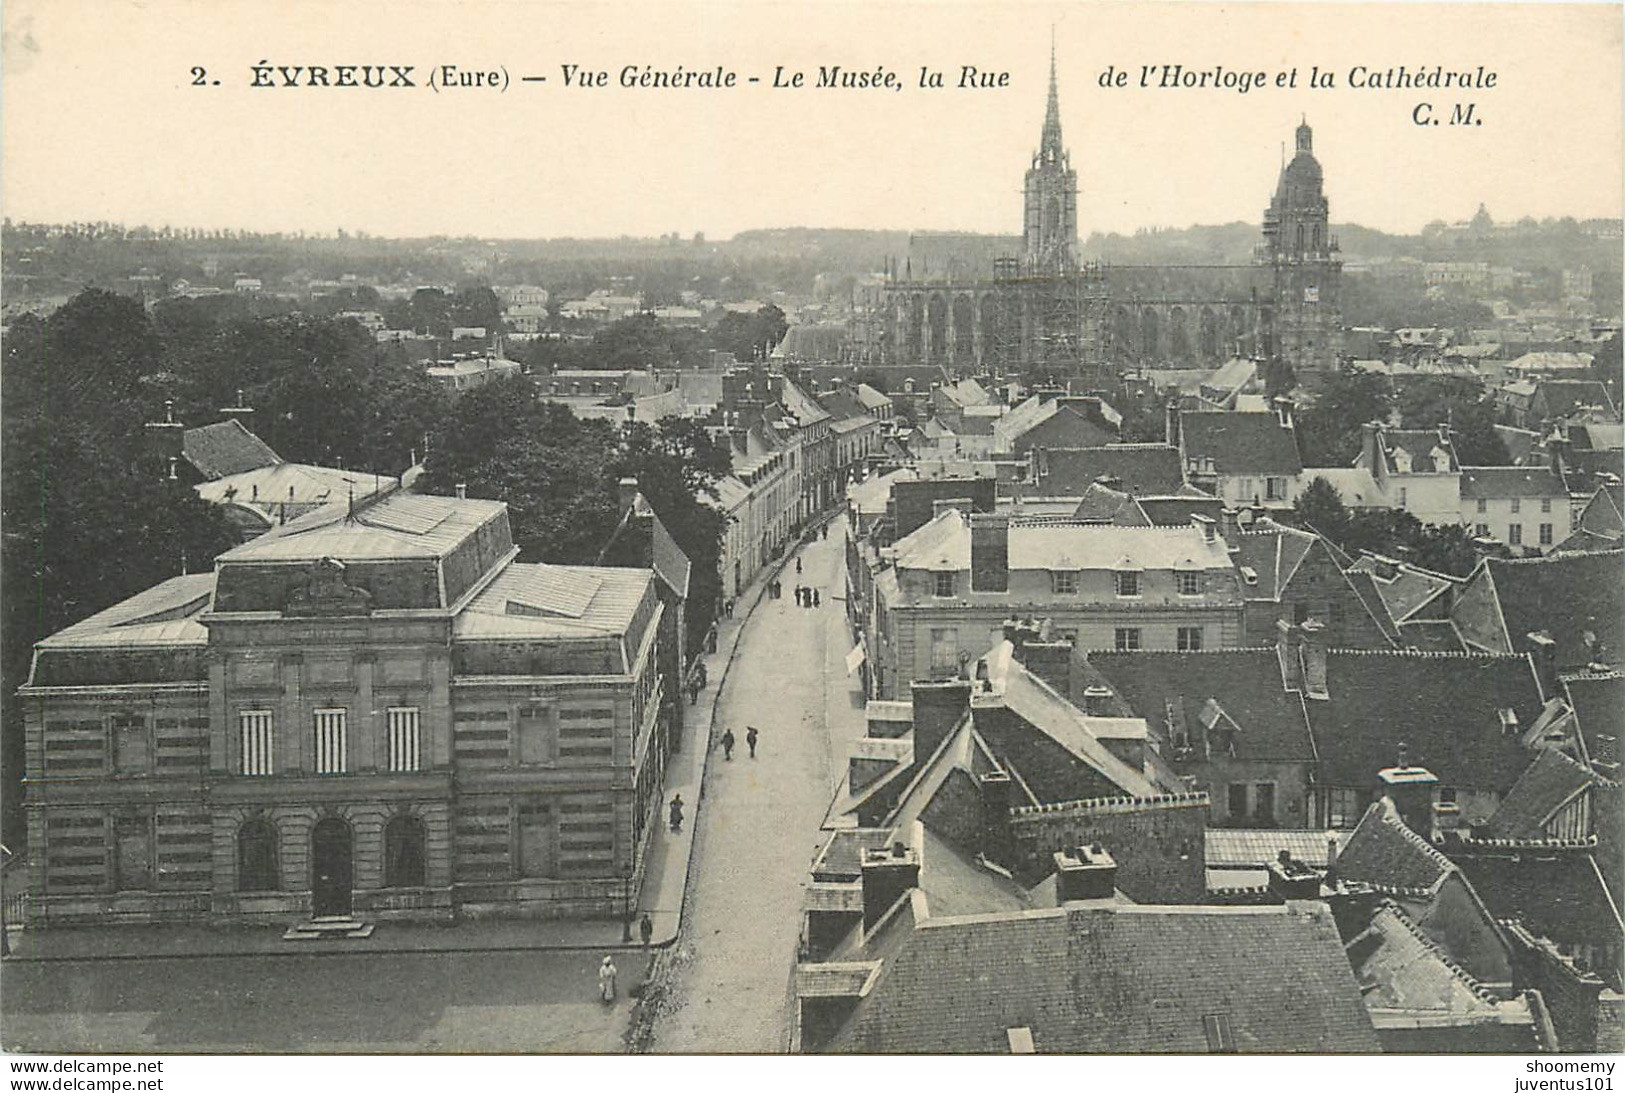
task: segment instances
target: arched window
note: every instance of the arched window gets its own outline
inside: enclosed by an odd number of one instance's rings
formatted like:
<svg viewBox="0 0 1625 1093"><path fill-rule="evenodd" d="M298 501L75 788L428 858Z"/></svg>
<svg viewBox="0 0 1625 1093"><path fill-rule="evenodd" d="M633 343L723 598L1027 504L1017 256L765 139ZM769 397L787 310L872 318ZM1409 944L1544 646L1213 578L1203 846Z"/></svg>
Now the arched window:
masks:
<svg viewBox="0 0 1625 1093"><path fill-rule="evenodd" d="M423 823L418 817L402 814L391 819L385 828L385 887L393 888L408 887L420 887L426 884L426 837Z"/></svg>
<svg viewBox="0 0 1625 1093"><path fill-rule="evenodd" d="M1299 224L1296 229L1296 250L1301 253L1305 247L1305 229L1303 225Z"/></svg>
<svg viewBox="0 0 1625 1093"><path fill-rule="evenodd" d="M275 827L268 820L258 819L243 823L238 832L238 889L245 892L274 891L280 888L277 860L277 839Z"/></svg>

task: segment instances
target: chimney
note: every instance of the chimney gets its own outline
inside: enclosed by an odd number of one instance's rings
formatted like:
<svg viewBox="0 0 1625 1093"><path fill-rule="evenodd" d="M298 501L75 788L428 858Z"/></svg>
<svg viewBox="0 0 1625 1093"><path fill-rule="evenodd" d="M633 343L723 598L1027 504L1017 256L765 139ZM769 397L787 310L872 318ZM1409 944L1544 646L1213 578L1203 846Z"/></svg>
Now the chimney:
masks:
<svg viewBox="0 0 1625 1093"><path fill-rule="evenodd" d="M634 506L639 489L637 479L630 477L623 477L617 482L618 510L621 516L625 517Z"/></svg>
<svg viewBox="0 0 1625 1093"><path fill-rule="evenodd" d="M1552 473L1561 477L1565 474L1565 467L1568 457L1570 444L1569 440L1555 432L1546 442L1549 469Z"/></svg>
<svg viewBox="0 0 1625 1093"><path fill-rule="evenodd" d="M1105 686L1096 684L1086 687L1083 692L1083 702L1085 715L1096 717L1102 717L1111 716L1109 704L1113 696L1111 689Z"/></svg>
<svg viewBox="0 0 1625 1093"><path fill-rule="evenodd" d="M1426 768L1408 765L1406 745L1402 741L1398 747L1398 765L1378 772L1379 792L1391 799L1404 822L1413 831L1430 840L1435 837L1434 808L1438 778Z"/></svg>
<svg viewBox="0 0 1625 1093"><path fill-rule="evenodd" d="M1027 639L1018 646L1017 657L1030 673L1043 681L1070 701L1073 693L1073 645L1065 640L1044 641Z"/></svg>
<svg viewBox="0 0 1625 1093"><path fill-rule="evenodd" d="M1230 550L1234 552L1239 550L1238 544L1240 532L1239 510L1234 508L1226 507L1221 509L1219 525L1219 533L1225 540Z"/></svg>
<svg viewBox="0 0 1625 1093"><path fill-rule="evenodd" d="M467 500L467 484L459 482L454 487L456 498L460 500ZM290 491L290 499L291 497L291 489Z"/></svg>
<svg viewBox="0 0 1625 1093"><path fill-rule="evenodd" d="M863 849L861 861L861 886L864 930L870 930L895 903L910 890L918 886L920 865L916 851L899 841L888 847Z"/></svg>
<svg viewBox="0 0 1625 1093"><path fill-rule="evenodd" d="M1009 516L984 513L971 513L970 518L971 552L971 590L977 592L1008 592L1008 544Z"/></svg>
<svg viewBox="0 0 1625 1093"><path fill-rule="evenodd" d="M1168 445L1178 447L1180 443L1180 413L1178 400L1170 400L1165 406L1165 440Z"/></svg>
<svg viewBox="0 0 1625 1093"><path fill-rule="evenodd" d="M1283 849L1278 852L1277 860L1269 865L1268 887L1271 893L1283 900L1301 900L1318 898L1321 893L1321 874L1311 866L1293 859L1287 850Z"/></svg>
<svg viewBox="0 0 1625 1093"><path fill-rule="evenodd" d="M1303 677L1306 695L1310 698L1324 700L1329 699L1327 672L1326 645L1323 634L1324 624L1312 618L1306 620L1299 628L1302 636Z"/></svg>
<svg viewBox="0 0 1625 1093"><path fill-rule="evenodd" d="M1338 833L1334 831L1327 831L1327 842L1326 851L1327 867L1325 877L1326 884L1336 886L1336 870L1339 851L1338 840Z"/></svg>
<svg viewBox="0 0 1625 1093"><path fill-rule="evenodd" d="M980 802L982 835L981 851L987 859L1006 868L1014 868L1013 851L1009 819L1013 786L1010 776L1002 770L996 770L982 775L979 780L981 795Z"/></svg>
<svg viewBox="0 0 1625 1093"><path fill-rule="evenodd" d="M1193 514L1191 518L1192 525L1202 536L1205 543L1214 543L1217 537L1217 529L1216 522L1211 518L1201 514Z"/></svg>
<svg viewBox="0 0 1625 1093"><path fill-rule="evenodd" d="M1114 860L1098 842L1088 847L1080 846L1054 853L1056 872L1056 897L1058 905L1080 900L1110 899L1114 896L1117 868Z"/></svg>
<svg viewBox="0 0 1625 1093"><path fill-rule="evenodd" d="M911 684L912 698L914 761L917 766L923 766L957 725L968 709L972 684L968 680L939 683L917 682Z"/></svg>
<svg viewBox="0 0 1625 1093"><path fill-rule="evenodd" d="M1281 669L1284 689L1288 691L1302 691L1304 682L1300 652L1302 641L1302 634L1298 627L1284 619L1277 619L1276 626L1278 634L1277 643L1277 651Z"/></svg>
<svg viewBox="0 0 1625 1093"><path fill-rule="evenodd" d="M1537 631L1525 634L1528 645L1528 656L1536 678L1542 700L1547 701L1558 693L1558 678L1556 660L1556 643L1546 631Z"/></svg>
<svg viewBox="0 0 1625 1093"><path fill-rule="evenodd" d="M1362 437L1362 459L1372 475L1380 481L1383 476L1384 466L1379 443L1380 423L1368 422L1361 425Z"/></svg>
<svg viewBox="0 0 1625 1093"><path fill-rule="evenodd" d="M1294 428L1293 413L1295 408L1292 400L1285 396L1277 396L1271 401L1279 426L1285 429L1290 429Z"/></svg>

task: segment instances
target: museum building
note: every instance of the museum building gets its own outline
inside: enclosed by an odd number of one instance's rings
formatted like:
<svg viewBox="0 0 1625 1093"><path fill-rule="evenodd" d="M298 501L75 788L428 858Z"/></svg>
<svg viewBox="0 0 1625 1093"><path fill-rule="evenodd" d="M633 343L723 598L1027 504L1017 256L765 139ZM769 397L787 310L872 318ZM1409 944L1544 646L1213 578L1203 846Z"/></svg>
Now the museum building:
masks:
<svg viewBox="0 0 1625 1093"><path fill-rule="evenodd" d="M464 915L596 916L626 913L636 895L650 815L658 805L670 735L660 667L662 604L650 569L520 564L503 502L394 493L373 502L311 513L220 555L212 572L175 577L41 641L24 688L31 925L95 921L284 921L302 916L443 919Z"/></svg>

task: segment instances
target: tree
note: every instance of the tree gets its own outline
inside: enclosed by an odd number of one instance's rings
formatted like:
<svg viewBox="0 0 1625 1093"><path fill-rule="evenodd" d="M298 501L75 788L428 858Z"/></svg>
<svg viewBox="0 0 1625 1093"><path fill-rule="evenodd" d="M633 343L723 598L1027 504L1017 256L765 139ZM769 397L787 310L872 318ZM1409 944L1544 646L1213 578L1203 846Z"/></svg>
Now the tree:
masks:
<svg viewBox="0 0 1625 1093"><path fill-rule="evenodd" d="M726 313L713 328L710 335L711 345L717 350L732 353L738 360L747 361L766 356L784 337L789 327L784 313L775 305L767 304L750 314L732 311Z"/></svg>
<svg viewBox="0 0 1625 1093"><path fill-rule="evenodd" d="M1392 405L1386 377L1346 364L1327 377L1314 403L1296 415L1296 429L1304 461L1307 466L1348 466L1360 452L1362 424L1373 421L1386 421Z"/></svg>
<svg viewBox="0 0 1625 1093"><path fill-rule="evenodd" d="M1489 396L1477 380L1448 376L1422 376L1413 378L1402 387L1396 402L1403 428L1426 429L1448 424L1458 460L1463 466L1505 466L1511 463L1510 453L1495 430L1495 407Z"/></svg>
<svg viewBox="0 0 1625 1093"><path fill-rule="evenodd" d="M1299 494L1293 506L1293 522L1314 529L1334 542L1340 543L1346 534L1350 518L1350 513L1336 488L1324 477L1315 476Z"/></svg>

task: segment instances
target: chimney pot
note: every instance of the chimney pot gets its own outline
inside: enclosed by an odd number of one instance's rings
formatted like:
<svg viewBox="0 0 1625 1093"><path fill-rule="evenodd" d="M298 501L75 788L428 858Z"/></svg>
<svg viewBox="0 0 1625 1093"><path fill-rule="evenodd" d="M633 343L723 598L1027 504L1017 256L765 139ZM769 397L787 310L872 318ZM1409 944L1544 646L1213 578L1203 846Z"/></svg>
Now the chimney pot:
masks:
<svg viewBox="0 0 1625 1093"><path fill-rule="evenodd" d="M465 500L467 497L467 487L466 483L457 483L455 486L455 494L458 500Z"/></svg>

